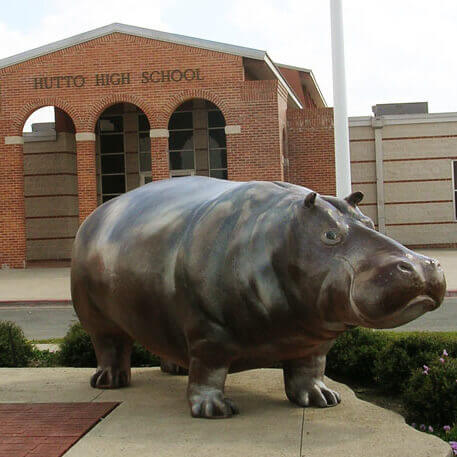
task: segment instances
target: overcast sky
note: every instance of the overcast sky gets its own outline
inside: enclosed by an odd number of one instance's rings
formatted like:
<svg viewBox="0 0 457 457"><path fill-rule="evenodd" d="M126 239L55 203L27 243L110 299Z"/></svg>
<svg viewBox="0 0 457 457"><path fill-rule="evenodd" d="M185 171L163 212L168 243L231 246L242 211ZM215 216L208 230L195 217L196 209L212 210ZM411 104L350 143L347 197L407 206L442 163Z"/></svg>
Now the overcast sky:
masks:
<svg viewBox="0 0 457 457"><path fill-rule="evenodd" d="M329 106L332 106L332 86L329 0L236 0L217 2L213 0L137 0L130 2L123 0L80 0L75 2L23 0L2 4L2 19L0 23L0 58L12 55L114 22L149 28L265 50L274 61L312 69ZM348 106L349 116L371 115L371 105L379 103L429 101L429 112L457 112L457 62L456 55L457 33L457 2L453 0L424 1L420 0L343 0Z"/></svg>

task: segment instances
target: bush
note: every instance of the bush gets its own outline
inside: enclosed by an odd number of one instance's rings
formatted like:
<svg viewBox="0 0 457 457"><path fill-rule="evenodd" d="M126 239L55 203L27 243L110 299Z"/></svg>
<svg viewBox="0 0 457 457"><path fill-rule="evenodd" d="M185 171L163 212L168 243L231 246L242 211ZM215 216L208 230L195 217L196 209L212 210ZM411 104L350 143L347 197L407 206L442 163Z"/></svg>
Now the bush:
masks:
<svg viewBox="0 0 457 457"><path fill-rule="evenodd" d="M436 359L436 355L442 352L446 347L451 355L457 354L457 338L448 334L441 334L425 332L416 332L409 334L401 334L398 336L393 333L389 334L389 344L380 352L379 356L374 365L375 380L381 390L387 393L396 394L403 392L413 371L422 366L430 364Z"/></svg>
<svg viewBox="0 0 457 457"><path fill-rule="evenodd" d="M339 337L330 351L327 357L327 373L331 376L344 381L345 380L354 382L360 385L367 384L372 384L375 382L374 371L374 363L379 357L379 355L388 343L389 338L386 333L370 330L372 329L355 328L346 332Z"/></svg>
<svg viewBox="0 0 457 457"><path fill-rule="evenodd" d="M33 351L33 347L25 338L22 329L13 322L5 321L0 321L0 367L23 367L27 366L32 356Z"/></svg>
<svg viewBox="0 0 457 457"><path fill-rule="evenodd" d="M38 368L38 367L42 368L47 367L55 367L59 366L60 358L60 352L52 352L48 350L40 350L33 347L33 351L31 359L29 363L30 367Z"/></svg>
<svg viewBox="0 0 457 457"><path fill-rule="evenodd" d="M427 369L421 368L417 368L413 373L409 380L407 387L403 395L403 401L407 415L407 420L417 423L429 424L437 428L447 424L454 424L457 419L457 359L450 357L444 357L442 363L437 352L435 359Z"/></svg>
<svg viewBox="0 0 457 457"><path fill-rule="evenodd" d="M69 330L64 338L62 343L59 357L59 361L62 366L81 367L97 367L97 362L95 352L89 334L83 328L80 323L75 323ZM132 349L131 362L131 366L156 366L160 365L160 359L135 342Z"/></svg>
<svg viewBox="0 0 457 457"><path fill-rule="evenodd" d="M78 367L96 367L97 363L95 354L89 334L83 329L82 325L79 322L72 325L65 336L60 347L59 362L61 366Z"/></svg>

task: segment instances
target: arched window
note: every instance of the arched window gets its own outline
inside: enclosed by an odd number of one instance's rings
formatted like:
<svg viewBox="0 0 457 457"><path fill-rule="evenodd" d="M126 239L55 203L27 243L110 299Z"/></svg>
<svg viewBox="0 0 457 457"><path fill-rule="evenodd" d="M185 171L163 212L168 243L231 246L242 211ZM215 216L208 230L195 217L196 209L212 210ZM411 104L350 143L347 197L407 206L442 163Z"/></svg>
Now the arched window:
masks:
<svg viewBox="0 0 457 457"><path fill-rule="evenodd" d="M209 176L222 179L227 179L227 158L226 149L225 120L221 111L211 102L201 99L191 99L178 107L172 115L168 123L169 135L169 155L170 177L176 177L194 175Z"/></svg>
<svg viewBox="0 0 457 457"><path fill-rule="evenodd" d="M97 153L98 199L100 203L104 202L134 188L152 181L151 169L150 124L145 114L135 105L128 103L118 103L106 109L101 115L97 123L96 130L97 145L96 149Z"/></svg>

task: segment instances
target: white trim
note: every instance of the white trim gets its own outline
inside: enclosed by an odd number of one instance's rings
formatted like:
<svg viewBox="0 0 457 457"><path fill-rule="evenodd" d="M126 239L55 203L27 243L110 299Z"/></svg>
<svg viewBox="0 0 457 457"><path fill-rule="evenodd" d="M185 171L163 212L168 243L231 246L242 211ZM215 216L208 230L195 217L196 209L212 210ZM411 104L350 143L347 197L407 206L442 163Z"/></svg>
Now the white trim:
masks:
<svg viewBox="0 0 457 457"><path fill-rule="evenodd" d="M96 141L96 137L95 133L91 132L79 132L75 134L75 139L77 142L80 141Z"/></svg>
<svg viewBox="0 0 457 457"><path fill-rule="evenodd" d="M241 126L239 125L226 125L225 128L225 134L240 134L241 132Z"/></svg>
<svg viewBox="0 0 457 457"><path fill-rule="evenodd" d="M23 137L19 136L5 136L5 144L8 145L12 145L23 144L24 142L24 141Z"/></svg>
<svg viewBox="0 0 457 457"><path fill-rule="evenodd" d="M195 174L195 169L183 169L181 170L170 170L170 178L177 177L194 176Z"/></svg>
<svg viewBox="0 0 457 457"><path fill-rule="evenodd" d="M411 114L389 115L383 115L379 117L383 119L384 125L393 125L416 124L438 123L443 122L457 122L457 112L452 112L448 113L429 113ZM349 127L370 126L373 118L373 116L361 116L357 117L349 117Z"/></svg>
<svg viewBox="0 0 457 457"><path fill-rule="evenodd" d="M169 138L169 130L167 129L150 129L150 138Z"/></svg>

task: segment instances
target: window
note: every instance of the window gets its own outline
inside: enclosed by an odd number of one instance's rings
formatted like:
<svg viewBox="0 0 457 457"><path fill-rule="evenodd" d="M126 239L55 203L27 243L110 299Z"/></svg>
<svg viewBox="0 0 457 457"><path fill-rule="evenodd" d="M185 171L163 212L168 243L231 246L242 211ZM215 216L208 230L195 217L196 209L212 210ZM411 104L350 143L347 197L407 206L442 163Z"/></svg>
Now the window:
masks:
<svg viewBox="0 0 457 457"><path fill-rule="evenodd" d="M138 119L138 134L139 142L138 149L139 165L139 169L140 173L145 172L151 172L151 152L150 131L150 127L149 122L145 114L139 114Z"/></svg>
<svg viewBox="0 0 457 457"><path fill-rule="evenodd" d="M123 120L123 116L104 117L99 119L97 128L99 134L100 162L102 197L102 202L105 202L125 192L126 179L125 174L125 161Z"/></svg>
<svg viewBox="0 0 457 457"><path fill-rule="evenodd" d="M208 111L208 140L209 162L210 177L222 179L227 179L227 162L226 147L225 120L220 110Z"/></svg>
<svg viewBox="0 0 457 457"><path fill-rule="evenodd" d="M453 191L454 205L455 219L457 219L457 160L453 160L455 161L452 161L453 173Z"/></svg>
<svg viewBox="0 0 457 457"><path fill-rule="evenodd" d="M169 121L169 156L171 176L176 176L177 174L173 171L182 170L194 173L195 168L194 145L193 136L194 138L193 115L193 111L180 111L178 112L174 112Z"/></svg>
<svg viewBox="0 0 457 457"><path fill-rule="evenodd" d="M174 177L181 176L187 176L193 174L209 176L222 179L227 179L227 164L225 122L222 112L212 103L202 99L192 99L179 106L171 117L168 125L169 133L169 154L170 176Z"/></svg>

